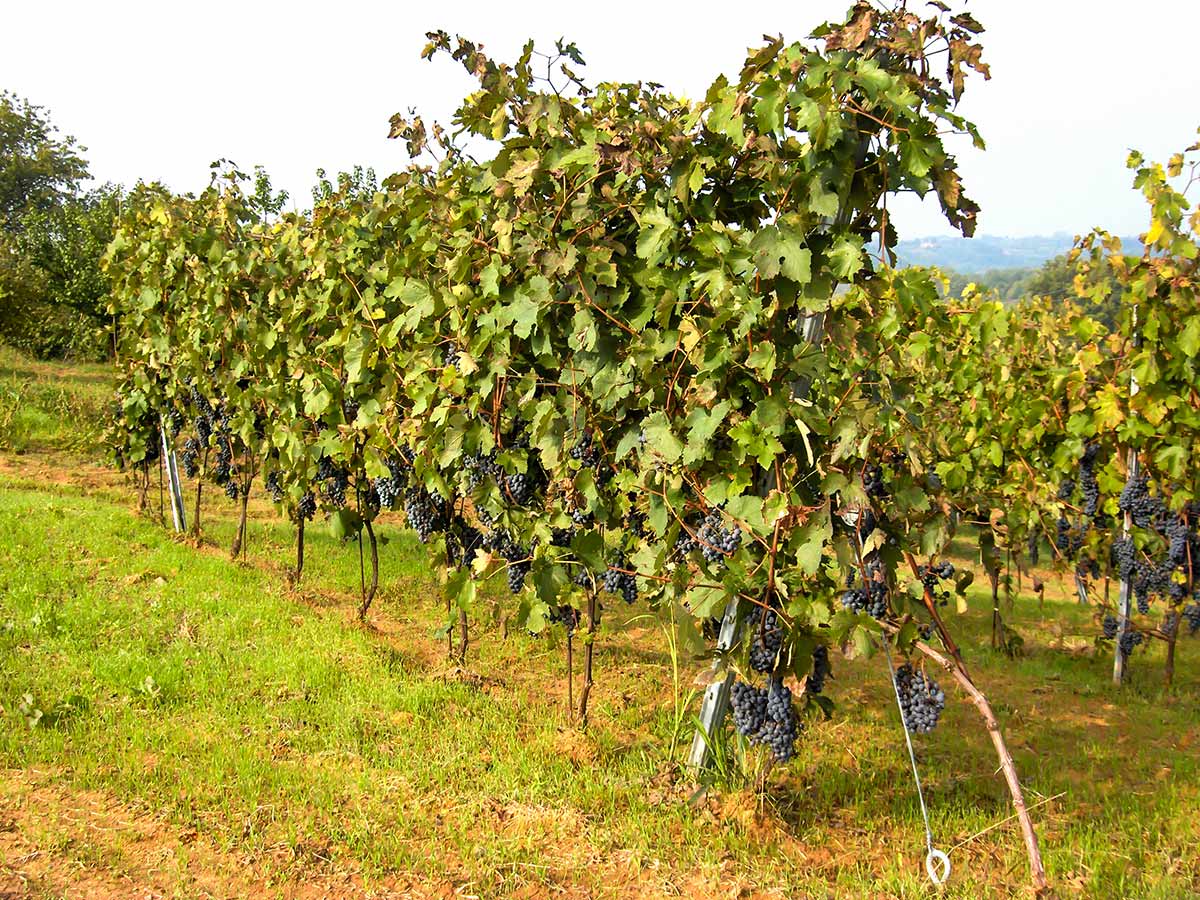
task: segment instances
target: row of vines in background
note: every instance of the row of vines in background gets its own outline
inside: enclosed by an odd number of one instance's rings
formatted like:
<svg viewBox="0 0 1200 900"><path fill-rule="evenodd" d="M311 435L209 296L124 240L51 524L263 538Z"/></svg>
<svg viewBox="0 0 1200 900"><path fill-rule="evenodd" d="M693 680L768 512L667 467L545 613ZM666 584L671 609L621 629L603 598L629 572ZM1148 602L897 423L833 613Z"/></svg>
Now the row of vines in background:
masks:
<svg viewBox="0 0 1200 900"><path fill-rule="evenodd" d="M941 667L979 707L1021 820L1036 888L1046 886L1035 837L996 718L972 679L943 614L954 587L961 600L969 579L940 558L963 517L979 522L993 556L1046 530L1045 519L1085 515L1058 486L1082 459L1108 490L1121 478L1121 448L1137 445L1170 481L1170 510L1189 510L1191 418L1149 415L1146 404L1195 376L1177 340L1147 329L1155 303L1188 306L1190 286L1174 274L1150 297L1142 281L1158 262L1127 266L1116 248L1094 260L1117 268L1142 309L1139 347L1079 314L1034 303L1009 310L971 295L944 303L934 273L889 268L896 237L887 198L901 190L936 196L951 225L970 235L976 217L940 135L978 132L955 111L969 69L987 75L970 15L920 15L858 3L843 24L822 26L808 42L769 41L750 54L736 82L720 77L697 103L650 84L586 84L577 47L560 42L546 55L529 43L511 65L491 59L478 44L431 32L426 57L450 56L479 81L447 130L412 115L391 120L415 162L374 190L350 180L317 196L312 214L281 215L263 178L252 192L232 165L216 168L210 189L192 198L147 185L134 193L109 253L122 380L115 438L123 461L148 473L166 431L195 482L194 529L206 480L242 505L233 556L244 550L248 496L261 488L297 526L296 579L302 575L304 524L323 514L336 534L358 538L372 575L360 585L364 617L378 585L377 515L398 508L443 569L448 617L466 654L468 621L481 581L503 578L514 597L513 619L531 632L562 627L585 653L578 717L586 725L597 631L608 604L641 600L694 634L735 599L744 637L723 661L740 675L733 697L735 729L780 763L792 758L808 715L826 714L833 650L871 653L884 640L904 656L896 681L909 730L929 731L946 699L934 676ZM1184 266L1182 221L1155 211L1167 224L1149 245ZM1133 366L1145 390L1108 392ZM1074 542L1095 549L1099 528ZM1007 639L996 600L996 642ZM1194 391L1177 394L1195 415Z"/></svg>

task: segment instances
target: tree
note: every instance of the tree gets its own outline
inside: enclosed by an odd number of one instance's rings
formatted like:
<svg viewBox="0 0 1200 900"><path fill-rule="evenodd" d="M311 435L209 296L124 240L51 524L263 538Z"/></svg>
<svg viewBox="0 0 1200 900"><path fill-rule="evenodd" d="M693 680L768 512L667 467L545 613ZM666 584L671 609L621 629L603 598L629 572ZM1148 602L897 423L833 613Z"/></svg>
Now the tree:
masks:
<svg viewBox="0 0 1200 900"><path fill-rule="evenodd" d="M43 108L6 91L0 91L0 231L15 233L21 230L24 219L29 212L46 212L59 206L75 193L80 183L89 177L87 163L80 154L85 149L71 136L59 137L57 128L51 124Z"/></svg>
<svg viewBox="0 0 1200 900"><path fill-rule="evenodd" d="M104 316L109 287L107 278L100 270L99 262L113 236L115 223L124 192L117 186L107 184L79 196L69 198L53 209L29 211L25 216L22 230L14 242L22 259L36 270L44 296L99 322Z"/></svg>

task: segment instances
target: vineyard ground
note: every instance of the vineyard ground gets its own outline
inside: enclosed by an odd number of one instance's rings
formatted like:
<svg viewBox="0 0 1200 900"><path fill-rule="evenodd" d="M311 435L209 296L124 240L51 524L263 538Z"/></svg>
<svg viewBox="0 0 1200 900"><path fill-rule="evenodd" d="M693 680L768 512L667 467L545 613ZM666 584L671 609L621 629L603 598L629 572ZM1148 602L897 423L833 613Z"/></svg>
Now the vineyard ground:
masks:
<svg viewBox="0 0 1200 900"><path fill-rule="evenodd" d="M678 692L662 626L648 607L609 602L598 648L591 728L581 735L568 719L561 640L503 628L497 587L482 593L465 671L448 664L438 616L440 587L413 535L384 517L381 590L366 628L355 621L359 552L312 527L303 585L289 590L283 574L293 554L291 531L266 503L252 503L248 561L232 565L225 553L234 529L234 505L210 489L203 512L207 541L199 550L175 539L157 523L157 482L148 516L136 513L130 484L99 460L97 420L108 393L102 368L36 365L0 350L0 897L923 897L923 834L898 720L880 657L834 661L835 716L809 725L795 763L768 776L765 798L735 784L698 795L680 763L691 731L679 708L695 711L696 660L681 659ZM1030 596L1027 577L1005 616L1026 641L1026 655L1014 662L988 649L990 602L979 578L966 615L950 617L979 683L992 699L1025 782L1052 881L1061 895L1094 898L1200 896L1200 661L1200 640L1182 639L1176 688L1161 690L1162 649L1137 653L1131 683L1118 693L1109 684L1110 657L1094 647L1090 610L1075 605L1058 576L1047 573L1045 605ZM1027 864L1014 823L1001 824L1011 812L991 746L974 710L944 678L950 699L939 731L916 739L936 843L951 850L955 871L945 897L1010 897L1024 891ZM968 540L955 562L970 565Z"/></svg>

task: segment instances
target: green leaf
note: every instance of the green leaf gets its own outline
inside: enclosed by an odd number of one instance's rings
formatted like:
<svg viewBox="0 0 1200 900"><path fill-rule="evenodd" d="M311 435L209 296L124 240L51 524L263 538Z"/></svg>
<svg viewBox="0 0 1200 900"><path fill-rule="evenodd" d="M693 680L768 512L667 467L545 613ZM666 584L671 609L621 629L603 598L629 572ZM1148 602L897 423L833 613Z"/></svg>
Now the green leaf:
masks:
<svg viewBox="0 0 1200 900"><path fill-rule="evenodd" d="M781 274L797 284L807 284L811 278L811 252L804 245L803 237L788 227L770 225L761 229L750 244L754 254L754 261L760 275L765 279L772 279Z"/></svg>
<svg viewBox="0 0 1200 900"><path fill-rule="evenodd" d="M361 518L357 512L346 507L333 513L329 520L329 534L336 540L346 540L351 538L361 530L363 523Z"/></svg>
<svg viewBox="0 0 1200 900"><path fill-rule="evenodd" d="M668 463L673 463L681 457L683 450L683 445L673 433L664 413L658 412L647 418L644 424L647 444Z"/></svg>
<svg viewBox="0 0 1200 900"><path fill-rule="evenodd" d="M675 225L661 208L653 207L644 212L639 219L640 230L636 246L637 256L652 265L659 263L665 254L675 230Z"/></svg>
<svg viewBox="0 0 1200 900"><path fill-rule="evenodd" d="M748 367L757 371L764 381L769 381L774 371L776 362L775 345L769 341L760 341L748 357L746 363Z"/></svg>
<svg viewBox="0 0 1200 900"><path fill-rule="evenodd" d="M835 217L841 207L837 193L827 192L819 179L814 179L810 182L809 191L809 208L819 216L830 218Z"/></svg>
<svg viewBox="0 0 1200 900"><path fill-rule="evenodd" d="M722 588L699 586L689 591L687 595L687 603L692 615L698 620L711 617L716 617L720 615L727 602L727 594Z"/></svg>
<svg viewBox="0 0 1200 900"><path fill-rule="evenodd" d="M685 463L690 464L706 457L711 451L709 443L732 407L728 400L721 400L710 410L699 407L692 410L687 419L688 429L687 445L683 457Z"/></svg>
<svg viewBox="0 0 1200 900"><path fill-rule="evenodd" d="M759 132L765 134L774 134L782 131L783 125L783 116L786 94L784 87L780 81L770 78L759 85L757 91L757 99L754 107Z"/></svg>
<svg viewBox="0 0 1200 900"><path fill-rule="evenodd" d="M827 256L829 267L838 278L844 280L851 280L863 268L864 260L861 245L844 237L837 240Z"/></svg>
<svg viewBox="0 0 1200 900"><path fill-rule="evenodd" d="M863 626L860 625L854 629L853 636L853 642L859 656L863 658L868 658L872 656L875 650L875 641L872 633Z"/></svg>
<svg viewBox="0 0 1200 900"><path fill-rule="evenodd" d="M512 323L514 333L519 337L524 339L528 338L537 320L539 309L538 303L526 294L522 289L515 293L513 301L506 307L505 314L508 321Z"/></svg>
<svg viewBox="0 0 1200 900"><path fill-rule="evenodd" d="M474 603L476 594L476 583L469 570L469 569L455 569L447 580L444 589L444 599L461 609L470 612Z"/></svg>
<svg viewBox="0 0 1200 900"><path fill-rule="evenodd" d="M483 297L498 296L500 292L499 287L499 280L500 274L498 265L494 260L480 272L479 281Z"/></svg>
<svg viewBox="0 0 1200 900"><path fill-rule="evenodd" d="M603 538L598 531L591 530L579 532L571 541L571 548L575 555L592 569L597 572L603 572L607 567Z"/></svg>
<svg viewBox="0 0 1200 900"><path fill-rule="evenodd" d="M1190 358L1195 357L1200 350L1200 315L1193 315L1179 334L1177 341L1179 348Z"/></svg>
<svg viewBox="0 0 1200 900"><path fill-rule="evenodd" d="M802 572L807 575L815 575L820 569L825 545L832 533L830 522L826 514L822 513L815 516L797 530L794 538L797 542L795 551L797 564Z"/></svg>

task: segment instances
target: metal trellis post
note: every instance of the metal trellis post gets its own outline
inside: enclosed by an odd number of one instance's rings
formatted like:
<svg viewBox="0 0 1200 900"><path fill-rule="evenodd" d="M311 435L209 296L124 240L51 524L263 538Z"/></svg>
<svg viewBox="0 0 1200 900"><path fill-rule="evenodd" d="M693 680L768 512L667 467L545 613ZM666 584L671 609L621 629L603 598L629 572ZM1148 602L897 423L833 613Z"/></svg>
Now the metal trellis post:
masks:
<svg viewBox="0 0 1200 900"><path fill-rule="evenodd" d="M1114 684L1121 685L1124 679L1126 658L1122 651L1122 640L1127 632L1131 609L1132 585L1130 575L1126 574L1121 577L1118 601L1118 626L1115 641L1113 677ZM1136 448L1131 446L1128 456L1128 471L1127 480L1131 482L1136 481L1140 474L1140 463ZM1131 534L1133 525L1131 512L1124 512L1122 535L1124 540L1132 540ZM1134 347L1140 345L1137 308L1133 309L1133 335ZM1131 375L1130 382L1130 399L1139 392L1139 385L1136 377Z"/></svg>
<svg viewBox="0 0 1200 900"><path fill-rule="evenodd" d="M688 760L688 764L699 769L707 763L711 737L721 726L728 711L734 674L725 667L723 655L736 644L740 630L739 600L735 595L728 602L724 613L716 647L718 656L713 665L714 680L707 686L703 699L699 716L700 725L694 736ZM807 315L802 326L803 340L813 346L819 345L824 335L824 312ZM812 382L807 379L793 386L793 397L802 398L808 394Z"/></svg>
<svg viewBox="0 0 1200 900"><path fill-rule="evenodd" d="M160 430L162 441L162 463L167 473L174 529L178 534L186 531L186 514L178 470L176 455L171 445L167 430L165 419L160 419Z"/></svg>

